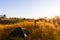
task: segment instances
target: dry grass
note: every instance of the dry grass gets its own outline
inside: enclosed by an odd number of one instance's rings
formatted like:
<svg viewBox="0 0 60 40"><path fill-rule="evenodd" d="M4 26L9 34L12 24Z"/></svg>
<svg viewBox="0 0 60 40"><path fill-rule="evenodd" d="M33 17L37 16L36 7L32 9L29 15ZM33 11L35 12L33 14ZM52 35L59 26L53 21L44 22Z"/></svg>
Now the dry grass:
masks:
<svg viewBox="0 0 60 40"><path fill-rule="evenodd" d="M54 24L52 24L44 22L39 21L41 22L37 22L37 27L35 29L34 24L34 22L31 22L25 21L23 22L22 22L14 24L1 25L0 26L0 40L10 40L9 36L8 36L11 31L17 27L22 27L27 29L31 34L26 37L26 39L24 39L25 40L60 40L60 30L59 32L60 28L56 28ZM18 37L14 39L17 40L23 40L23 39L22 39Z"/></svg>

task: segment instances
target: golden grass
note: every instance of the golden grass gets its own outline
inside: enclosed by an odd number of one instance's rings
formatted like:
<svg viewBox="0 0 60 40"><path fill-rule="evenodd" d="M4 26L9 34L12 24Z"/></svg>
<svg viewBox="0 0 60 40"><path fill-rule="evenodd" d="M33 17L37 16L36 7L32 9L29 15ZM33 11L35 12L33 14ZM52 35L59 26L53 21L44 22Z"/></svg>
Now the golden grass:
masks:
<svg viewBox="0 0 60 40"><path fill-rule="evenodd" d="M56 28L54 24L43 22L39 21L38 23L37 21L37 27L35 29L34 24L34 22L31 22L25 21L23 22L16 23L14 24L10 24L4 25L0 24L0 40L3 40L9 38L9 36L8 36L11 31L12 31L17 27L22 27L27 29L31 34L29 35L28 36L25 40L60 40L60 33L59 35L60 31L59 32L60 29ZM19 39L20 38L16 39L19 40Z"/></svg>

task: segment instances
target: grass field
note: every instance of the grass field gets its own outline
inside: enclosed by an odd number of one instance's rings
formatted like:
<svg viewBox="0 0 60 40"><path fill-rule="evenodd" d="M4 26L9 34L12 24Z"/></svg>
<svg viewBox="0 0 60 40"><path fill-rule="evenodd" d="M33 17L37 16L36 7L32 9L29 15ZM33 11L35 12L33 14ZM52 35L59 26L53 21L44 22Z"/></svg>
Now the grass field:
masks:
<svg viewBox="0 0 60 40"><path fill-rule="evenodd" d="M60 30L59 32L60 28L56 28L54 24L49 23L45 22L40 22L42 21L37 22L37 26L35 28L34 26L34 22L24 21L25 22L21 22L13 24L7 24L3 25L5 24L0 24L0 40L10 40L9 35L10 32L14 30L12 29L16 29L14 28L19 27L26 28L30 33L25 39L18 37L14 38L14 40L60 40Z"/></svg>

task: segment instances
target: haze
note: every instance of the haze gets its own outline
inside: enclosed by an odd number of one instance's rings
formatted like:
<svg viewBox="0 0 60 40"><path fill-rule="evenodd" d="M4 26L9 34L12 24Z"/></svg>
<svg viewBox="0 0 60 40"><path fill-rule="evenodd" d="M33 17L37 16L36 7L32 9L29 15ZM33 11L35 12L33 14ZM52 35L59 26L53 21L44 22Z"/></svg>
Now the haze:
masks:
<svg viewBox="0 0 60 40"><path fill-rule="evenodd" d="M0 15L6 14L8 18L9 17L20 17L29 18L33 18L46 17L46 16L49 17L57 15L59 16L60 14L60 0L0 0Z"/></svg>

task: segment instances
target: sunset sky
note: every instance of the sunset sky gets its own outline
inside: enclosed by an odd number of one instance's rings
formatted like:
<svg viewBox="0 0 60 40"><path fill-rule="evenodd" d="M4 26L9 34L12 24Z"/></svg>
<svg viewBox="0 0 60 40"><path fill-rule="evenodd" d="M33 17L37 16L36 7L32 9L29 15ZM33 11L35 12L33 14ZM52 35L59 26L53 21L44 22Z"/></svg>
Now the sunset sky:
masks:
<svg viewBox="0 0 60 40"><path fill-rule="evenodd" d="M46 16L49 17L57 15L60 15L60 0L0 0L0 15L6 14L7 17L22 17L29 18L33 18L46 17Z"/></svg>

